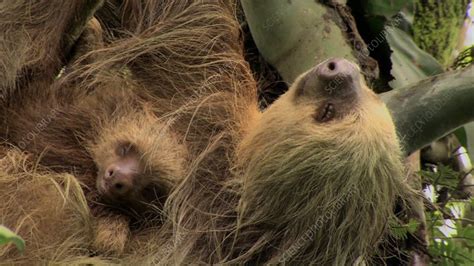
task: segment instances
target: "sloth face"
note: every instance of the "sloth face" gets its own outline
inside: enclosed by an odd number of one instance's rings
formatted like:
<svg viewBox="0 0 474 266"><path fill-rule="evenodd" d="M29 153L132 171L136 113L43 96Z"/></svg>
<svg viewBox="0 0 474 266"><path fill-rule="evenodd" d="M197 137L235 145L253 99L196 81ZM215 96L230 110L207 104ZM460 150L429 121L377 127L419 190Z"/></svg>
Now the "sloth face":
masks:
<svg viewBox="0 0 474 266"><path fill-rule="evenodd" d="M381 100L361 82L358 68L348 61L340 59L332 59L322 63L300 76L289 90L263 112L255 125L244 138L237 151L239 169L243 177L242 194L239 204L239 214L240 224L252 227L270 228L277 236L286 235L300 237L319 220L327 221L324 230L317 230L308 245L329 257L339 256L339 243L335 243L334 239L343 239L354 251L357 256L374 247L385 227L386 221L393 209L396 197L402 190L403 167L397 135L389 112ZM360 228L367 228L366 245L360 246ZM282 247L286 248L292 244L282 243ZM340 206L335 209L335 202L340 202ZM353 217L371 217L366 220ZM310 254L302 249L302 255Z"/></svg>
<svg viewBox="0 0 474 266"><path fill-rule="evenodd" d="M168 194L170 188L182 178L186 153L184 146L178 142L176 137L170 133L166 125L162 123L151 113L139 112L125 115L120 119L103 126L100 137L89 148L97 168L96 187L99 194L104 201L112 205L135 209L153 202L161 202Z"/></svg>
<svg viewBox="0 0 474 266"><path fill-rule="evenodd" d="M147 175L152 174L145 170L144 164L141 153L136 146L132 143L124 141L116 143L110 152L108 157L98 166L97 188L99 192L107 199L114 202L129 201L140 198L140 194L150 181Z"/></svg>
<svg viewBox="0 0 474 266"><path fill-rule="evenodd" d="M396 139L394 127L390 114L384 104L373 91L362 82L359 68L348 60L335 58L327 60L309 70L298 78L288 92L283 95L262 114L260 124L264 130L270 130L286 141L298 138L294 137L300 135L300 141L294 145L302 145L301 139L314 143L323 142L337 144L342 136L350 137L355 141L368 141L374 134L381 134L385 136L376 139ZM354 138L362 132L368 137ZM286 136L287 132L291 132L291 136Z"/></svg>
<svg viewBox="0 0 474 266"><path fill-rule="evenodd" d="M259 176L271 182L286 182L308 183L308 187L318 186L330 179L344 179L348 176L357 176L365 169L372 169L378 161L380 164L398 160L400 148L394 125L389 112L384 103L366 86L361 82L358 68L347 60L341 59L330 59L309 70L298 78L290 89L269 107L261 116L255 126L243 140L238 150L238 155L243 171L256 180L255 176Z"/></svg>
<svg viewBox="0 0 474 266"><path fill-rule="evenodd" d="M346 60L337 58L327 60L321 63L304 74L297 80L293 90L293 101L297 104L306 104L310 103L314 107L313 118L316 123L326 123L343 118L352 112L357 108L361 96L364 92L365 87L361 84L359 70L357 66Z"/></svg>

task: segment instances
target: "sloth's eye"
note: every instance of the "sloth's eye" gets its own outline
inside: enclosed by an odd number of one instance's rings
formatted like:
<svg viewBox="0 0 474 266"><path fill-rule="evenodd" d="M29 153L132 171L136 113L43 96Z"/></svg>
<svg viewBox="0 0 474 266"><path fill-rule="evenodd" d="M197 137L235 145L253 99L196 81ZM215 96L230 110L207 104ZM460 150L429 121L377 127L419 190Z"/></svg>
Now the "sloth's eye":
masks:
<svg viewBox="0 0 474 266"><path fill-rule="evenodd" d="M124 157L133 153L136 153L137 151L137 150L134 144L130 143L132 142L124 141L126 142L122 142L118 143L116 150L116 154L121 157Z"/></svg>
<svg viewBox="0 0 474 266"><path fill-rule="evenodd" d="M118 155L121 156L125 156L128 152L128 147L124 146L120 146L119 148Z"/></svg>
<svg viewBox="0 0 474 266"><path fill-rule="evenodd" d="M336 111L335 110L334 104L330 103L327 103L318 109L316 114L315 117L316 121L319 122L327 122L333 119L335 116Z"/></svg>

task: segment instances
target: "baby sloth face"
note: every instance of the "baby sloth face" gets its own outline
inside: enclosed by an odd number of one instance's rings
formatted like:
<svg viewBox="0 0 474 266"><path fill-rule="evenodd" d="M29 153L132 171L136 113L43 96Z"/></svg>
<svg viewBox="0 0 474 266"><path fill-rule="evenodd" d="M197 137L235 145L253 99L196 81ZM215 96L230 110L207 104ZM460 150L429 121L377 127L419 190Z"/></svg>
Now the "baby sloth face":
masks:
<svg viewBox="0 0 474 266"><path fill-rule="evenodd" d="M171 132L168 127L156 118L153 114L137 112L126 115L108 124L101 124L100 137L89 148L97 168L96 187L97 191L105 202L117 207L131 208L136 210L137 206L143 206L155 202L163 202L172 187L182 179L184 163L186 153L184 147Z"/></svg>
<svg viewBox="0 0 474 266"><path fill-rule="evenodd" d="M100 194L101 194L108 199L119 202L129 199L135 199L140 197L140 192L147 186L150 179L146 177L146 173L144 164L141 160L141 156L136 146L129 142L119 142L116 145L109 158L104 161L103 165L99 165L97 180L97 188ZM151 172L147 174L153 175L153 173Z"/></svg>

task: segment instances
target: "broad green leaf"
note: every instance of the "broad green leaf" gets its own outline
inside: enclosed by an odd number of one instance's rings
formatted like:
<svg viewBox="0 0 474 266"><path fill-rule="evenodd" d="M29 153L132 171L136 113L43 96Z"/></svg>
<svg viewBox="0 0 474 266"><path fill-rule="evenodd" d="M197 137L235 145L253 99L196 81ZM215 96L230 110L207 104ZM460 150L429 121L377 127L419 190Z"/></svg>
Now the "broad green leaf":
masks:
<svg viewBox="0 0 474 266"><path fill-rule="evenodd" d="M346 40L343 30L335 21L325 5L317 1L291 1L255 0L240 0L253 38L261 55L272 65L276 68L286 82L291 84L295 78L318 63L330 57L342 57L356 62L353 50Z"/></svg>
<svg viewBox="0 0 474 266"><path fill-rule="evenodd" d="M388 18L393 16L405 8L411 9L414 4L414 0L362 0L362 3L367 14L374 16L374 15L379 16L384 16Z"/></svg>
<svg viewBox="0 0 474 266"><path fill-rule="evenodd" d="M0 245L11 243L15 244L18 250L23 251L25 247L25 243L24 240L9 229L4 226L0 225Z"/></svg>
<svg viewBox="0 0 474 266"><path fill-rule="evenodd" d="M439 74L443 72L442 66L430 55L419 48L414 42L410 35L397 28L391 27L386 27L386 34L387 40L393 52L391 58L393 65L391 74L396 78L389 84L394 88L403 87L417 82L429 76Z"/></svg>

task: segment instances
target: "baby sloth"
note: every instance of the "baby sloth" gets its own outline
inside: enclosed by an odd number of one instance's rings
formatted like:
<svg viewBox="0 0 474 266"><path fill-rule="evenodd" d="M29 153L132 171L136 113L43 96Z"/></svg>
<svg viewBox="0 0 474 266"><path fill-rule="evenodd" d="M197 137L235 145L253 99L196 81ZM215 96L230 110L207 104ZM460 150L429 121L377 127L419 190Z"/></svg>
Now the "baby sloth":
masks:
<svg viewBox="0 0 474 266"><path fill-rule="evenodd" d="M96 236L94 246L97 250L107 253L113 252L118 253L122 252L128 237L130 228L140 228L145 224L149 223L153 224L160 223L160 214L165 200L171 189L182 177L186 151L183 146L169 130L169 125L161 122L152 113L139 112L135 114L128 114L110 122L104 126L98 139L89 145L89 150L98 170L96 181L97 200L99 209L92 207L92 211L96 210L97 222Z"/></svg>
<svg viewBox="0 0 474 266"><path fill-rule="evenodd" d="M115 143L108 151L112 153L101 163L97 162L98 170L97 184L96 186L100 194L104 196L104 198L113 202L126 202L132 200L140 200L143 196L141 192L150 180L143 176L145 173L143 162L141 162L140 153L134 144L126 141Z"/></svg>

